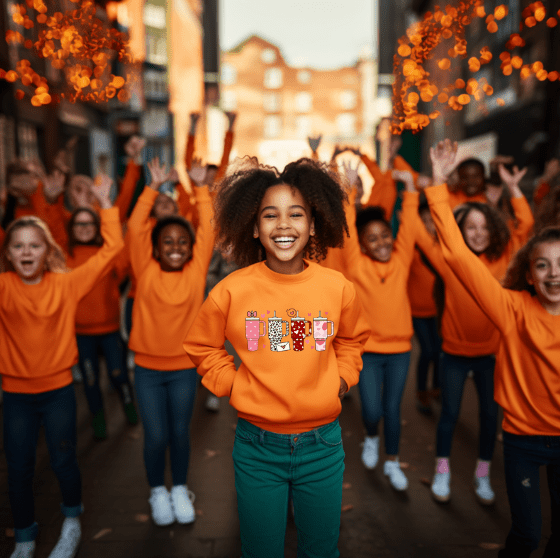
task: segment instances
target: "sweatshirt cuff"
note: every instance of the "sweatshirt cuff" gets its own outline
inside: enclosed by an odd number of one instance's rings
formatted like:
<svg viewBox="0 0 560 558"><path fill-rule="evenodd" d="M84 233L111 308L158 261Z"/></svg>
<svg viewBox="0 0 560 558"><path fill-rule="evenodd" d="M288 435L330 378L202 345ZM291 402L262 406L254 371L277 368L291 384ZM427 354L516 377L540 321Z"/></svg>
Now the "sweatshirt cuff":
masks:
<svg viewBox="0 0 560 558"><path fill-rule="evenodd" d="M412 192L406 191L404 192L403 193L403 204L402 202L403 207L409 205L413 205L417 206L419 203L419 192Z"/></svg>
<svg viewBox="0 0 560 558"><path fill-rule="evenodd" d="M217 384L217 389L215 394L219 397L225 396L230 397L232 389L235 375L236 375L236 370L233 366L227 369L221 376L219 381Z"/></svg>
<svg viewBox="0 0 560 558"><path fill-rule="evenodd" d="M447 186L445 183L437 185L428 187L424 190L427 200L430 205L438 203L443 202L449 203L449 194Z"/></svg>
<svg viewBox="0 0 560 558"><path fill-rule="evenodd" d="M345 380L349 390L352 386L357 385L359 379L359 375L355 371L351 371L339 366L339 377Z"/></svg>
<svg viewBox="0 0 560 558"><path fill-rule="evenodd" d="M201 186L203 187L194 186L193 188L196 201L196 203L205 202L207 201L210 202L212 201L208 187L209 186Z"/></svg>
<svg viewBox="0 0 560 558"><path fill-rule="evenodd" d="M106 222L113 222L115 221L120 223L119 208L115 206L105 209L101 209L99 210L101 218Z"/></svg>
<svg viewBox="0 0 560 558"><path fill-rule="evenodd" d="M144 199L150 203L153 204L153 203L159 194L159 191L157 191L153 189L148 186L145 186L143 191L141 194L140 198Z"/></svg>

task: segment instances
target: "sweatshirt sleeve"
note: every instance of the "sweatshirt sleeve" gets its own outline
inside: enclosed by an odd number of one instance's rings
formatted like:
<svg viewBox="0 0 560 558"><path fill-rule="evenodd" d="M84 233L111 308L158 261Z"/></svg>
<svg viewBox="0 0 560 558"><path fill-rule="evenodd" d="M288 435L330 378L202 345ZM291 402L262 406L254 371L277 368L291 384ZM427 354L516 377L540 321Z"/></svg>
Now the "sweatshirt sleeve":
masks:
<svg viewBox="0 0 560 558"><path fill-rule="evenodd" d="M199 268L201 274L205 277L210 263L214 247L214 231L212 221L213 214L212 201L209 192L208 187L205 186L201 187L195 187L194 191L196 199L196 206L198 214L199 223L196 234L196 241L193 248L193 264Z"/></svg>
<svg viewBox="0 0 560 558"><path fill-rule="evenodd" d="M512 238L514 249L517 250L526 243L533 230L533 228L535 221L529 204L524 196L516 198L511 198L511 201L517 223L517 227L512 230Z"/></svg>
<svg viewBox="0 0 560 558"><path fill-rule="evenodd" d="M507 332L508 328L515 324L512 293L503 288L493 276L486 266L466 245L456 222L449 204L446 184L426 188L425 192L436 228L444 257L450 269L473 298L481 309L503 334Z"/></svg>
<svg viewBox="0 0 560 558"><path fill-rule="evenodd" d="M216 184L220 182L225 175L227 170L232 149L234 138L234 132L229 130L225 133L224 143L224 147L221 161L216 175L215 182Z"/></svg>
<svg viewBox="0 0 560 558"><path fill-rule="evenodd" d="M400 258L406 268L409 268L413 260L416 232L415 219L418 214L419 196L419 192L403 192L403 201L398 234L395 243L395 255Z"/></svg>
<svg viewBox="0 0 560 558"><path fill-rule="evenodd" d="M118 213L118 208L112 207L113 208L100 210L101 220L101 234L104 240L104 244L98 252L84 263L73 270L69 274L69 280L75 287L79 299L83 298L95 285L99 278L104 275L112 264L115 257L124 247L121 226Z"/></svg>
<svg viewBox="0 0 560 558"><path fill-rule="evenodd" d="M358 274L356 268L359 264L361 251L360 247L358 234L356 226L356 212L355 199L356 193L355 189L349 194L349 199L345 206L346 219L349 231L349 237L344 238L344 245L338 249L332 249L336 252L336 256L331 256L331 264L336 265L336 270L341 272L350 280Z"/></svg>
<svg viewBox="0 0 560 558"><path fill-rule="evenodd" d="M150 262L152 257L151 232L151 226L149 216L158 192L146 186L140 196L128 221L128 231L130 242L130 248L129 252L132 269L135 276L139 277L143 270L147 267Z"/></svg>
<svg viewBox="0 0 560 558"><path fill-rule="evenodd" d="M393 212L397 197L397 193L396 184L391 174L391 170L382 172L376 162L369 159L365 154L360 157L368 169L374 180L370 195L365 205L368 206L379 206L384 209L386 219L390 221Z"/></svg>
<svg viewBox="0 0 560 558"><path fill-rule="evenodd" d="M185 154L185 165L187 170L191 170L193 157L195 150L195 136L190 134L189 133L187 140L187 144Z"/></svg>
<svg viewBox="0 0 560 558"><path fill-rule="evenodd" d="M426 229L420 217L417 215L415 224L416 234L416 244L420 250L427 259L436 272L441 276L443 276L444 271L447 267L443 254L441 246L437 239L433 238Z"/></svg>
<svg viewBox="0 0 560 558"><path fill-rule="evenodd" d="M130 160L127 165L124 177L121 184L120 191L115 202L115 206L118 207L120 220L124 223L132 200L137 183L141 175L141 166L134 163L134 161Z"/></svg>
<svg viewBox="0 0 560 558"><path fill-rule="evenodd" d="M368 323L361 303L356 293L354 286L350 283L345 293L344 300L345 304L341 310L340 323L336 336L333 341L333 346L337 359L339 371L339 376L345 380L349 388L358 383L360 372L362 368L362 361L361 357L364 351L366 342L370 336L371 330Z"/></svg>
<svg viewBox="0 0 560 558"><path fill-rule="evenodd" d="M226 316L218 306L210 294L199 310L195 319L183 343L183 347L197 368L197 372L202 376L202 384L218 397L230 395L236 371L233 356L229 355L225 348L225 342Z"/></svg>

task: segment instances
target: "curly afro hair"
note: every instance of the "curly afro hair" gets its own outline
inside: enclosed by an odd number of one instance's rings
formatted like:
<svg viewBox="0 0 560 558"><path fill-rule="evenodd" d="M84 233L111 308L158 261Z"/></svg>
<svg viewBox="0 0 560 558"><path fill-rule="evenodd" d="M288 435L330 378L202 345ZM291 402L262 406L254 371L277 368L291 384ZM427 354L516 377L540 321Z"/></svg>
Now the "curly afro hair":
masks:
<svg viewBox="0 0 560 558"><path fill-rule="evenodd" d="M489 233L489 245L484 253L490 261L494 261L500 258L507 246L510 240L511 234L506 222L500 211L487 204L478 202L467 202L455 208L454 213L455 219L464 238L465 236L464 229L466 218L473 210L477 210L484 215Z"/></svg>
<svg viewBox="0 0 560 558"><path fill-rule="evenodd" d="M191 223L181 216L175 215L171 215L158 220L154 226L151 233L152 251L153 257L157 260L156 251L158 248L158 244L159 238L164 228L169 225L174 224L181 226L186 230L191 240L191 248L194 246L196 239L195 231Z"/></svg>
<svg viewBox="0 0 560 558"><path fill-rule="evenodd" d="M347 193L337 174L326 165L308 158L302 158L287 165L281 173L275 168L259 164L256 158L245 157L234 172L226 176L217 187L217 193L214 203L215 224L217 231L216 235L218 247L231 253L231 259L241 268L266 259L265 251L259 239L253 237L253 230L257 220L259 207L267 189L278 184L286 184L298 190L311 208L311 214L315 224L315 235L310 238L304 253L304 257L318 261L324 259L329 248L343 246L344 235L349 235L343 204L348 201Z"/></svg>
<svg viewBox="0 0 560 558"><path fill-rule="evenodd" d="M356 226L359 236L361 236L362 232L366 226L371 222L380 222L384 224L389 230L392 230L389 222L387 221L384 208L377 206L370 206L363 209L359 210L356 216Z"/></svg>

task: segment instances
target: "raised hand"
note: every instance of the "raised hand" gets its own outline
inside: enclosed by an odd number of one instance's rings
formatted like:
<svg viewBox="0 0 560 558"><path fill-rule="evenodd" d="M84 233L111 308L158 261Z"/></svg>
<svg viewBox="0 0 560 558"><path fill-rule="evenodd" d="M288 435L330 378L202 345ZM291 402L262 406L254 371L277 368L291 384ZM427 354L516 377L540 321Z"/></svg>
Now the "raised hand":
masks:
<svg viewBox="0 0 560 558"><path fill-rule="evenodd" d="M423 175L418 175L416 182L417 187L420 189L424 189L432 185L432 180L430 177Z"/></svg>
<svg viewBox="0 0 560 558"><path fill-rule="evenodd" d="M433 182L436 184L440 184L445 182L447 177L454 169L457 150L457 142L452 142L448 137L444 140L437 143L435 147L430 147L430 157L432 164L432 170Z"/></svg>
<svg viewBox="0 0 560 558"><path fill-rule="evenodd" d="M192 163L191 168L188 172L189 177L194 184L198 187L204 186L206 179L207 170L205 165L203 165L201 158L194 158Z"/></svg>
<svg viewBox="0 0 560 558"><path fill-rule="evenodd" d="M314 137L309 136L307 139L310 147L314 154L317 150L321 142L322 138L322 133L321 135Z"/></svg>
<svg viewBox="0 0 560 558"><path fill-rule="evenodd" d="M343 161L342 166L346 177L351 186L355 186L358 181L358 169L360 165L359 161L353 169L350 161Z"/></svg>
<svg viewBox="0 0 560 558"><path fill-rule="evenodd" d="M147 165L150 172L151 178L151 182L147 185L152 189L159 190L160 186L166 182L170 179L170 173L166 171L166 167L160 164L159 156L155 158L148 162Z"/></svg>
<svg viewBox="0 0 560 558"><path fill-rule="evenodd" d="M141 164L142 160L141 155L142 155L142 151L146 144L146 140L140 136L134 135L129 138L125 145L124 149L127 155L137 164Z"/></svg>
<svg viewBox="0 0 560 558"><path fill-rule="evenodd" d="M112 205L110 197L110 193L113 181L107 174L101 173L95 177L91 190L92 193L98 201L102 209L106 209L111 207Z"/></svg>
<svg viewBox="0 0 560 558"><path fill-rule="evenodd" d="M404 183L407 191L415 191L416 189L414 184L414 180L413 176L411 172L407 170L398 170L394 169L390 172L393 179Z"/></svg>
<svg viewBox="0 0 560 558"><path fill-rule="evenodd" d="M520 170L517 166L513 166L513 170L511 173L507 170L503 164L499 164L498 169L500 177L502 181L507 187L512 197L521 197L522 193L519 187L519 183L525 175L528 169L526 167Z"/></svg>
<svg viewBox="0 0 560 558"><path fill-rule="evenodd" d="M224 113L227 116L228 120L228 129L230 132L233 128L235 121L237 117L237 113L235 112L228 111Z"/></svg>

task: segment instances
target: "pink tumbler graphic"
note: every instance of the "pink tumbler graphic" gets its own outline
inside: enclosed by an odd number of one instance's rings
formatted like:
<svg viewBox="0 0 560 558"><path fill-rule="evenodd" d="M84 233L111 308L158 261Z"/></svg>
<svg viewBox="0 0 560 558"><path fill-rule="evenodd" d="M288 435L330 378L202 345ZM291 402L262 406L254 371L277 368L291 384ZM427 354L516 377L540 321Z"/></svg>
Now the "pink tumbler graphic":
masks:
<svg viewBox="0 0 560 558"><path fill-rule="evenodd" d="M268 318L268 334L270 345L270 350L274 352L281 352L290 350L289 341L282 342L282 338L290 334L290 323L276 316L276 311L274 311L274 316Z"/></svg>
<svg viewBox="0 0 560 558"><path fill-rule="evenodd" d="M305 337L310 336L312 332L312 327L311 322L299 316L297 311L293 309L286 311L291 318L291 335L293 343L293 347L294 351L304 351L304 341ZM305 328L307 324L308 328Z"/></svg>
<svg viewBox="0 0 560 558"><path fill-rule="evenodd" d="M313 320L313 335L315 342L315 349L318 351L324 351L326 347L326 339L329 337L334 335L334 323L326 318L321 316L321 312L319 312L319 317L315 317ZM330 333L329 330L329 325L330 327Z"/></svg>
<svg viewBox="0 0 560 558"><path fill-rule="evenodd" d="M246 337L248 342L248 351L257 351L258 347L259 338L266 334L266 326L265 322L258 319L256 311L249 311L245 320Z"/></svg>

